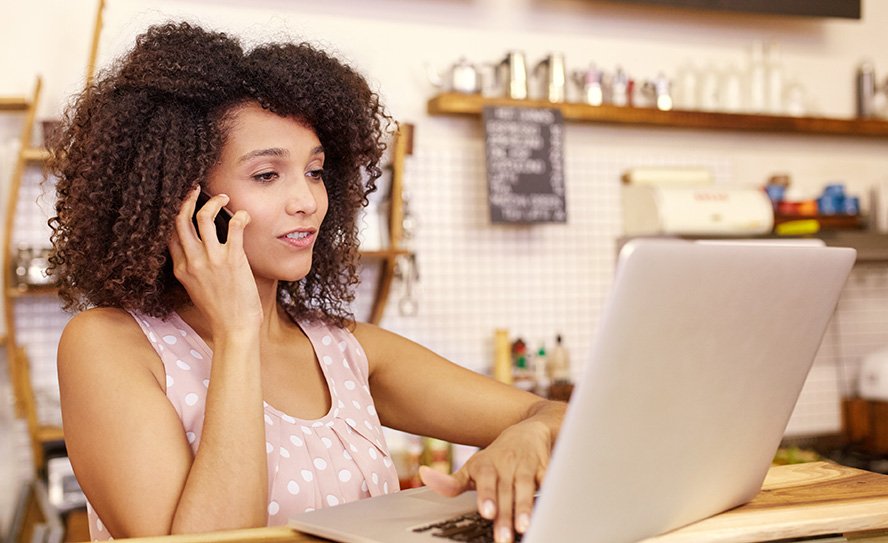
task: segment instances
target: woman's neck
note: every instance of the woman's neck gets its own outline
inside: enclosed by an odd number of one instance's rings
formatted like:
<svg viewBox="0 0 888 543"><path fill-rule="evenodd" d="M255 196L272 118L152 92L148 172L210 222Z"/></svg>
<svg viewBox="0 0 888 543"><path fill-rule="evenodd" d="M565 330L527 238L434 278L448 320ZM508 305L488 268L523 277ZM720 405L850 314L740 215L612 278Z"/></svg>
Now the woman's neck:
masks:
<svg viewBox="0 0 888 543"><path fill-rule="evenodd" d="M263 317L262 324L260 328L260 337L263 339L268 339L273 337L285 327L285 325L290 324L289 319L283 312L278 303L277 295L279 281L275 280L265 280L257 279L256 283L260 301L263 311Z"/></svg>
<svg viewBox="0 0 888 543"><path fill-rule="evenodd" d="M260 300L263 310L263 319L259 331L261 343L275 342L275 340L284 336L296 325L289 316L286 311L278 302L277 297L278 281L265 281L257 280L257 287ZM189 304L177 309L177 313L209 344L213 343L212 333L203 314L196 306Z"/></svg>

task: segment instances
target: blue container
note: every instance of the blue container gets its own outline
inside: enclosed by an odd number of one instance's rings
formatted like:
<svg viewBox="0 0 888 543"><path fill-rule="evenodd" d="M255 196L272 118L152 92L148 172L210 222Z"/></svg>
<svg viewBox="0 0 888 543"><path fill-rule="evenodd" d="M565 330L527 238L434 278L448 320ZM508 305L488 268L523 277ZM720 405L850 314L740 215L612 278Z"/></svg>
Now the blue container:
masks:
<svg viewBox="0 0 888 543"><path fill-rule="evenodd" d="M823 191L823 196L827 197L840 198L845 198L845 189L844 184L840 183L833 183L826 186Z"/></svg>
<svg viewBox="0 0 888 543"><path fill-rule="evenodd" d="M831 197L826 195L824 195L817 199L819 213L823 215L835 215L844 212L844 198Z"/></svg>
<svg viewBox="0 0 888 543"><path fill-rule="evenodd" d="M786 187L782 185L768 185L764 188L769 198L775 206L784 199Z"/></svg>

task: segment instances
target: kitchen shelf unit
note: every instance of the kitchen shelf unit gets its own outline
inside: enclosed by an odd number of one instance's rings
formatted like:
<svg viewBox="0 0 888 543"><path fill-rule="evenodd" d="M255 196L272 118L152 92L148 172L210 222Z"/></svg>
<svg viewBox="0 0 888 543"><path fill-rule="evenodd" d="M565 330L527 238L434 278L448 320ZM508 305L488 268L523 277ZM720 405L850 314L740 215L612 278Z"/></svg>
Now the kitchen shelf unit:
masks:
<svg viewBox="0 0 888 543"><path fill-rule="evenodd" d="M865 263L880 264L888 263L888 234L862 230L824 230L816 234L800 236L779 236L775 234L742 236L721 236L658 234L627 236L622 236L617 238L616 246L618 251L627 242L633 239L651 238L656 239L713 240L720 241L743 240L751 239L768 240L817 239L824 241L825 246L854 248L857 252L856 263L861 264Z"/></svg>
<svg viewBox="0 0 888 543"><path fill-rule="evenodd" d="M388 221L389 248L375 251L361 251L361 258L366 261L375 260L380 261L380 269L370 314L368 321L377 325L382 319L397 269L398 259L411 256L411 252L401 246L403 236L404 202L403 198L404 176L406 157L412 154L414 129L413 125L408 123L399 123L392 144L391 167L391 182L389 194L390 201Z"/></svg>
<svg viewBox="0 0 888 543"><path fill-rule="evenodd" d="M801 236L783 236L771 235L751 236L735 239L772 239L776 240L797 239L821 239L827 246L838 247L848 247L857 250L857 263L888 263L888 234L862 230L823 230L816 234ZM689 239L728 240L733 239L728 237L702 236L679 236L683 239Z"/></svg>
<svg viewBox="0 0 888 543"><path fill-rule="evenodd" d="M41 164L50 158L49 151L45 149L33 148L26 148L21 152L23 160L27 163L32 164Z"/></svg>
<svg viewBox="0 0 888 543"><path fill-rule="evenodd" d="M59 293L57 287L50 285L43 285L37 286L33 285L29 286L24 286L18 285L8 289L6 293L7 298L10 299L22 298L30 296L55 296Z"/></svg>
<svg viewBox="0 0 888 543"><path fill-rule="evenodd" d="M612 124L645 127L664 127L732 131L768 132L877 138L888 138L888 121L871 119L779 116L680 110L662 111L653 108L623 107L609 105L593 106L587 104L570 102L556 103L540 100L522 100L487 97L477 94L441 93L431 98L426 105L429 115L480 116L485 106L504 106L538 108L554 108L560 110L566 121Z"/></svg>
<svg viewBox="0 0 888 543"><path fill-rule="evenodd" d="M12 254L13 230L22 181L27 168L40 167L48 157L48 153L42 150L30 148L42 86L42 79L37 77L32 96L0 99L0 104L10 105L6 110L0 106L0 110L21 112L25 114L20 139L22 147L17 155L10 184L6 208L2 245L4 313L6 335L4 345L7 355L7 361L15 402L15 413L26 420L31 442L35 467L39 472L44 466L46 446L63 440L61 428L41 424L38 418L36 401L30 375L30 363L24 348L17 341L17 327L15 319L15 300L30 293L30 289L23 292L14 281ZM43 293L49 289L40 288L33 291Z"/></svg>
<svg viewBox="0 0 888 543"><path fill-rule="evenodd" d="M30 104L28 99L24 97L12 96L5 97L0 97L0 111L5 112L27 112L29 108Z"/></svg>

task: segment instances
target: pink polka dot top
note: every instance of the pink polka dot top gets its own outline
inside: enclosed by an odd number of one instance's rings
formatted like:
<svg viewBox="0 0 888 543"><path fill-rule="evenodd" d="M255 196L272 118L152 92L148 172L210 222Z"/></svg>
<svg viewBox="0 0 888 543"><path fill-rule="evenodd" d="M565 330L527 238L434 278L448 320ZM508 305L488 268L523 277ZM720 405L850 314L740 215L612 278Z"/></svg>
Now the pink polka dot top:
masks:
<svg viewBox="0 0 888 543"><path fill-rule="evenodd" d="M330 411L321 418L313 420L298 419L282 412L266 402L264 406L269 489L268 526L285 525L291 515L399 490L398 477L389 454L368 385L369 372L367 359L358 341L348 330L316 322L298 322L300 327L310 340L328 385L332 402ZM211 350L198 334L174 312L165 320L139 314L133 315L162 360L166 376L166 395L181 419L185 435L195 454L200 444L212 356ZM87 504L91 539L110 540L110 535L91 505Z"/></svg>

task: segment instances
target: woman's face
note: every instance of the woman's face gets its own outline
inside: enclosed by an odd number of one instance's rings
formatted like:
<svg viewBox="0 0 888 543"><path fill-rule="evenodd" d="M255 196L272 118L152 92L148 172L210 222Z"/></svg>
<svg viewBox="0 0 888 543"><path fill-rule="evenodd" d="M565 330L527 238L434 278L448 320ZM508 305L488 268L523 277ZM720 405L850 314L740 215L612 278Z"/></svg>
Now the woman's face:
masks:
<svg viewBox="0 0 888 543"><path fill-rule="evenodd" d="M311 268L312 252L320 227L328 208L328 198L323 179L324 151L314 131L292 118L282 117L263 109L257 104L251 103L237 108L229 119L226 141L221 152L220 161L209 174L208 187L211 194L226 194L231 198L226 206L230 211L246 210L251 220L244 232L244 249L255 277L275 280L296 281L306 276Z"/></svg>

